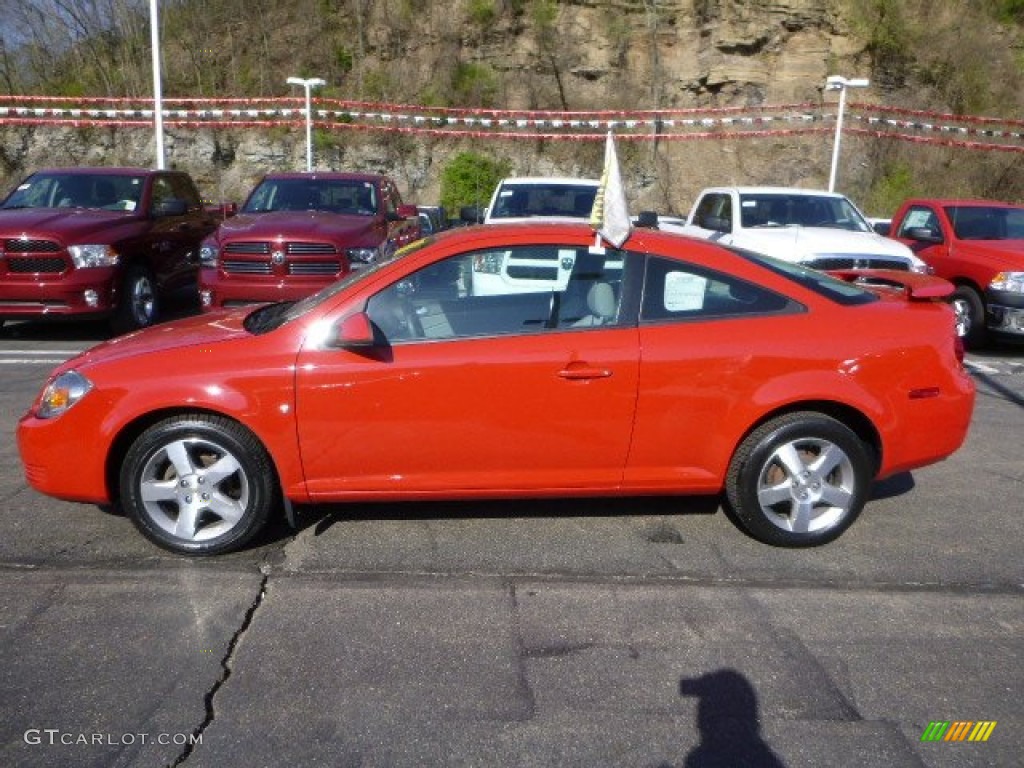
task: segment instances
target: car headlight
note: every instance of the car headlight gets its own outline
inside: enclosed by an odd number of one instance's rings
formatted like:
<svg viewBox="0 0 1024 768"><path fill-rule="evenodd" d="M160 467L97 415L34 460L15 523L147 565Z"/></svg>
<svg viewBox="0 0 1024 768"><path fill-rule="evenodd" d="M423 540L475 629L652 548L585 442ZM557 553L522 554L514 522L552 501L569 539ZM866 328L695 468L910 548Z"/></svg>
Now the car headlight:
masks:
<svg viewBox="0 0 1024 768"><path fill-rule="evenodd" d="M990 283L989 288L998 291L1018 293L1024 293L1024 272L1014 272L1001 272L996 275Z"/></svg>
<svg viewBox="0 0 1024 768"><path fill-rule="evenodd" d="M913 272L923 274L934 274L935 272L934 267L926 263L912 263L910 266L910 271Z"/></svg>
<svg viewBox="0 0 1024 768"><path fill-rule="evenodd" d="M354 265L360 265L371 264L377 259L378 253L377 249L373 248L351 248L346 251L349 261Z"/></svg>
<svg viewBox="0 0 1024 768"><path fill-rule="evenodd" d="M118 265L119 255L110 245L102 244L88 244L86 245L73 245L68 247L68 251L76 268L110 267Z"/></svg>
<svg viewBox="0 0 1024 768"><path fill-rule="evenodd" d="M46 385L40 397L36 412L37 417L43 419L49 419L58 417L68 410L85 396L92 389L92 384L87 378L72 370L60 374Z"/></svg>
<svg viewBox="0 0 1024 768"><path fill-rule="evenodd" d="M219 258L219 249L214 243L203 243L199 250L199 257L200 265L204 267L217 267Z"/></svg>

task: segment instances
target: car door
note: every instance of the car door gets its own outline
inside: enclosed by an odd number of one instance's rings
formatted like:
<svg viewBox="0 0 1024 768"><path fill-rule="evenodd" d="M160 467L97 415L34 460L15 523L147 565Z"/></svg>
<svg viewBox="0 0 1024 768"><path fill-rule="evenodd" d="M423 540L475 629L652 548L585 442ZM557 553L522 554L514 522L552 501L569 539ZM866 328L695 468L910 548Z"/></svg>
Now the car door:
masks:
<svg viewBox="0 0 1024 768"><path fill-rule="evenodd" d="M621 256L611 274L581 271L574 291L603 295L602 316L591 316L578 296L541 291L533 294L473 295L469 269L485 254L467 253L433 264L397 280L368 298L366 309L382 341L370 351L311 347L301 352L297 373L297 420L308 486L314 499L399 493L427 496L432 492L501 496L520 492L618 488L631 436L638 372L637 330L626 306ZM587 286L603 276L617 284L596 291Z"/></svg>

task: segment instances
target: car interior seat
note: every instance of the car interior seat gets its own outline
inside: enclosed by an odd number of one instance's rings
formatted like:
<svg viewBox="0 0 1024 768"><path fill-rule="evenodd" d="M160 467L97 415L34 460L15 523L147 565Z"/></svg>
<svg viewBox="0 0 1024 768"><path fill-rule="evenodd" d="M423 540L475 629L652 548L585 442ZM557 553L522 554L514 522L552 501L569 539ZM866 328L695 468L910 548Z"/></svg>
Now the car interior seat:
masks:
<svg viewBox="0 0 1024 768"><path fill-rule="evenodd" d="M614 320L617 308L614 288L607 282L600 281L592 284L587 294L587 305L589 313L574 323L572 327L583 327L604 325Z"/></svg>

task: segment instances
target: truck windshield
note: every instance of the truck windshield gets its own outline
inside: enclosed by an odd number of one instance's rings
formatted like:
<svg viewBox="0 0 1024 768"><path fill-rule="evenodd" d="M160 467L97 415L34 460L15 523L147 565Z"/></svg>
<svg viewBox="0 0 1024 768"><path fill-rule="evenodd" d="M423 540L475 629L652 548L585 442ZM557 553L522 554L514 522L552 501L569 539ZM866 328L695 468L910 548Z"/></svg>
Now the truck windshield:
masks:
<svg viewBox="0 0 1024 768"><path fill-rule="evenodd" d="M839 196L775 193L748 193L740 196L741 220L743 228L800 226L807 227L823 227L865 232L874 231L864 217L848 199Z"/></svg>
<svg viewBox="0 0 1024 768"><path fill-rule="evenodd" d="M322 211L358 215L374 216L379 208L377 190L373 182L355 179L284 178L280 179L264 179L253 191L242 208L241 213L263 213L277 211Z"/></svg>
<svg viewBox="0 0 1024 768"><path fill-rule="evenodd" d="M504 184L496 195L492 209L489 214L489 220L529 217L550 217L586 218L590 216L597 190L597 185L585 185L542 183Z"/></svg>
<svg viewBox="0 0 1024 768"><path fill-rule="evenodd" d="M21 183L2 204L2 209L27 208L85 208L118 211L133 211L138 207L145 184L145 177L134 175L47 172L34 174Z"/></svg>

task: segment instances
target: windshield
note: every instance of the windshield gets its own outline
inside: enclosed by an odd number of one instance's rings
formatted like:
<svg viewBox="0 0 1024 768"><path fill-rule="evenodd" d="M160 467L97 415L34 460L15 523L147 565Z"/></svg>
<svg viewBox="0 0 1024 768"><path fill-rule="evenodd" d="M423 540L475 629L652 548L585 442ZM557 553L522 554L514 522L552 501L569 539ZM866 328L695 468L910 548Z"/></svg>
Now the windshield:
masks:
<svg viewBox="0 0 1024 768"><path fill-rule="evenodd" d="M250 333L259 334L273 330L288 322L298 319L341 292L369 277L398 258L406 256L434 242L434 237L425 237L398 250L392 257L369 265L353 272L313 294L297 302L284 302L263 306L255 310L247 316L244 323L245 327Z"/></svg>
<svg viewBox="0 0 1024 768"><path fill-rule="evenodd" d="M816 293L843 305L853 305L870 303L879 299L876 295L856 285L833 277L823 272L749 251L733 248L734 252Z"/></svg>
<svg viewBox="0 0 1024 768"><path fill-rule="evenodd" d="M241 213L262 213L276 211L324 211L357 215L374 216L378 210L378 191L372 181L345 179L302 178L265 179L255 188L242 208Z"/></svg>
<svg viewBox="0 0 1024 768"><path fill-rule="evenodd" d="M529 184L506 184L499 190L488 219L552 216L578 218L589 218L597 191L596 185L585 185L533 183Z"/></svg>
<svg viewBox="0 0 1024 768"><path fill-rule="evenodd" d="M866 232L874 231L864 217L848 199L840 196L776 193L745 193L740 196L741 220L743 228L801 226L808 227L824 227Z"/></svg>
<svg viewBox="0 0 1024 768"><path fill-rule="evenodd" d="M1016 208L997 206L948 206L945 210L953 226L957 238L963 240L987 240L1024 239L1024 208Z"/></svg>
<svg viewBox="0 0 1024 768"><path fill-rule="evenodd" d="M2 209L29 208L85 208L118 211L133 211L138 207L145 184L144 176L128 175L69 173L54 172L34 174L19 185L3 203Z"/></svg>

